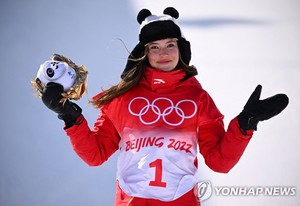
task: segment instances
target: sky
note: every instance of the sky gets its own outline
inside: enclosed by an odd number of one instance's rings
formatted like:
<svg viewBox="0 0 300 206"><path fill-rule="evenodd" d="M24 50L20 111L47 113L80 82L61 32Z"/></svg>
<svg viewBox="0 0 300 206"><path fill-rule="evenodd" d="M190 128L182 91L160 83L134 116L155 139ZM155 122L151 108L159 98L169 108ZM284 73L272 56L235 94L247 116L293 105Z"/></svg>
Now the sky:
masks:
<svg viewBox="0 0 300 206"><path fill-rule="evenodd" d="M68 138L63 130L63 123L36 98L30 80L35 77L40 64L49 58L52 53L64 54L78 64L84 64L89 71L88 84L88 92L77 102L82 108L91 128L99 113L88 101L92 96L118 82L125 65L127 54L126 46L130 51L138 41L139 24L136 20L137 13L143 8L148 8L154 14L161 14L165 7L174 6L179 12L179 23L186 38L192 43L192 58L191 63L197 67L199 73L197 77L204 89L208 91L225 117L224 121L226 126L241 110L257 84L262 84L262 99L283 92L289 96L290 102L287 108L279 115L267 121L259 123L258 129L240 161L228 174L219 174L212 171L204 164L203 159L199 154L199 179L209 183L210 193L205 193L202 205L206 206L237 205L279 205L295 206L300 204L300 150L300 83L298 79L300 75L300 2L295 0L246 0L242 1L230 0L224 1L218 0L162 1L131 0L123 1L112 0L107 2L102 1L58 0L1 0L0 5L0 47L2 72L0 84L2 120L0 126L1 130L0 141L0 206L51 206L68 205L111 206L114 201L117 153L100 167L89 167L73 151ZM288 195L266 195L261 193L256 195L237 195L227 194L228 189L245 187L256 189L292 188L296 194Z"/></svg>

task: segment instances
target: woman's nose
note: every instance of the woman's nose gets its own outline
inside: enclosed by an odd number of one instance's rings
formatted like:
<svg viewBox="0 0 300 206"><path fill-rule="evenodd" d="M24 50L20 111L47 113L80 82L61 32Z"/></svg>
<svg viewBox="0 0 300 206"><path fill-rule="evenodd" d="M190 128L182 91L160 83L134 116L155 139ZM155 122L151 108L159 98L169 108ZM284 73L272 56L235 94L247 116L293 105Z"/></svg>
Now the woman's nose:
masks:
<svg viewBox="0 0 300 206"><path fill-rule="evenodd" d="M159 54L162 55L168 55L168 51L167 48L160 48L160 50Z"/></svg>

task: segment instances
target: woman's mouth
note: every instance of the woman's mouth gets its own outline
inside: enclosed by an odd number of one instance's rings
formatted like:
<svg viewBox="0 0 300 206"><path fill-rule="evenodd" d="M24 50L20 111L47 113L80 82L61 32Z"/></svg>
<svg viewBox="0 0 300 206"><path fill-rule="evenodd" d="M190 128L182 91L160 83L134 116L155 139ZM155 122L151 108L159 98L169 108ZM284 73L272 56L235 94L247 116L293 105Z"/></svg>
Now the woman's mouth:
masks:
<svg viewBox="0 0 300 206"><path fill-rule="evenodd" d="M161 61L157 61L157 63L161 64L165 64L170 62L170 60L159 60Z"/></svg>

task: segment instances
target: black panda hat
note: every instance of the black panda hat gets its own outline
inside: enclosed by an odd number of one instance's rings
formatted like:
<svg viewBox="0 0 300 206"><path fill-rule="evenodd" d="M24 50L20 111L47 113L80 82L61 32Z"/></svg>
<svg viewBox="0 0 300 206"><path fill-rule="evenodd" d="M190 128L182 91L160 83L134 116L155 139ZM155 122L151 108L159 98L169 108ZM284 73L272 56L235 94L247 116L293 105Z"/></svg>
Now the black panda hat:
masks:
<svg viewBox="0 0 300 206"><path fill-rule="evenodd" d="M137 17L137 21L141 24L140 29L139 40L141 44L146 45L147 43L152 42L158 40L169 38L175 38L180 39L182 36L181 31L179 27L176 22L176 20L179 16L179 14L177 10L171 7L169 7L164 10L164 15L160 16L150 14L152 13L147 9L142 9L139 13Z"/></svg>
<svg viewBox="0 0 300 206"><path fill-rule="evenodd" d="M177 18L178 20L179 15L178 11L172 7L168 7L163 11L163 15L160 16L154 15L147 9L143 9L139 12L137 16L137 20L140 25L139 42L132 51L129 56L127 62L126 66L120 78L122 78L133 68L139 63L131 59L136 59L141 58L144 54L146 45L151 42L168 38L176 38L178 41L178 45L181 57L181 58L186 65L190 65L189 64L191 58L191 54L190 43L185 38L182 33L180 28L177 23Z"/></svg>

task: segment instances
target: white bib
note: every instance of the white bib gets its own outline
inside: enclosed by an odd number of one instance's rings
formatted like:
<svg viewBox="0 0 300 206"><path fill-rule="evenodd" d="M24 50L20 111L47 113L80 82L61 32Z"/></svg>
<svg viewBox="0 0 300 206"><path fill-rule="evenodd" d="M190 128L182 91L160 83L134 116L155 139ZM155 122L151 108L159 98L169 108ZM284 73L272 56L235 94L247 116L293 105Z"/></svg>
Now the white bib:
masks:
<svg viewBox="0 0 300 206"><path fill-rule="evenodd" d="M197 182L196 175L197 169L194 163L195 163L197 154L197 142L196 133L186 133L183 131L166 131L161 128L154 128L150 131L146 131L138 133L134 133L129 129L125 129L122 137L118 164L117 179L122 190L128 195L137 197L158 199L164 201L173 201L192 189Z"/></svg>

